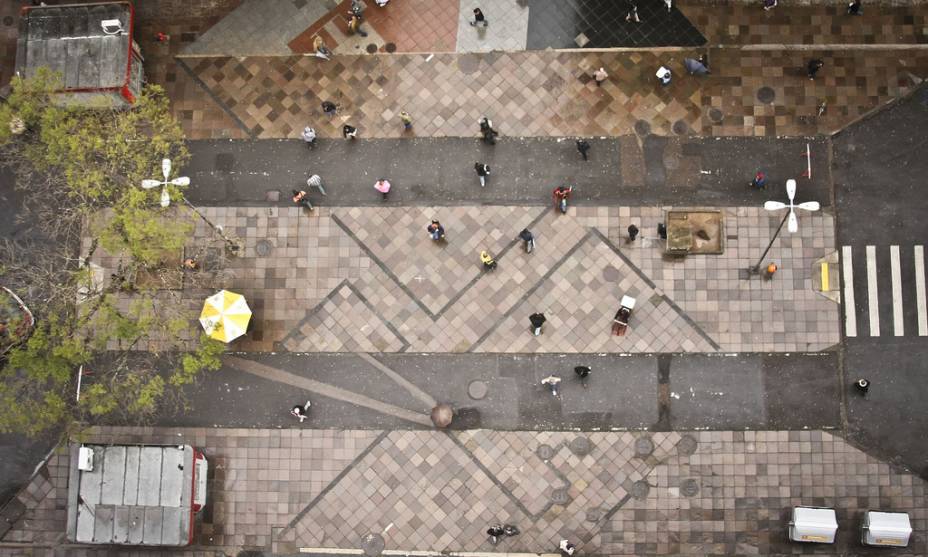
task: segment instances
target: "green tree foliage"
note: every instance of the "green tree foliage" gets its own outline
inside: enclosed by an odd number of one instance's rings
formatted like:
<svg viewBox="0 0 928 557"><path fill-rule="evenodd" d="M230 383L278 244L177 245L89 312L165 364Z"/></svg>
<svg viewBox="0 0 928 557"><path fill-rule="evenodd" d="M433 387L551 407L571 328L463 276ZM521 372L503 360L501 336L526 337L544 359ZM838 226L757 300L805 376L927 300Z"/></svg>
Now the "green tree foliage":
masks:
<svg viewBox="0 0 928 557"><path fill-rule="evenodd" d="M42 250L29 250L27 258L12 256L13 249L3 252L0 264L0 283L49 292L43 304L29 303L39 322L28 341L11 350L0 364L0 432L39 433L75 419L135 419L153 414L167 396L196 381L201 372L218 369L224 345L204 337L185 343L183 334L195 317L166 295L157 281L141 284L135 279L142 270L152 276L180 263L164 256L180 252L192 230L192 215L181 204L181 190L169 187L174 204L166 209L157 204L161 189L144 190L139 186L144 178L161 178L161 159L170 158L176 170L190 160L181 127L172 117L168 101L160 87L147 86L131 110L89 110L55 103L59 77L47 71L28 79L14 78L8 102L0 105L0 157L17 171L18 180L37 216L35 220L53 241ZM104 287L80 261L87 261L91 255L79 252L80 233L93 236L91 251L99 245L109 253L123 257L127 266ZM175 341L156 353L143 350L152 339ZM79 403L76 399L78 368L93 370L82 385Z"/></svg>

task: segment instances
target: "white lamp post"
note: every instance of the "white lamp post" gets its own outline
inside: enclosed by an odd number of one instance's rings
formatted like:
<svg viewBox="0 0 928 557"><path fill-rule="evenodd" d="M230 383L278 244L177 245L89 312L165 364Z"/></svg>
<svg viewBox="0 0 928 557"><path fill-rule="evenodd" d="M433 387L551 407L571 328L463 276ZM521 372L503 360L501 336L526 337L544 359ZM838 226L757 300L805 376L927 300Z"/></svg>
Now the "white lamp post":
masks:
<svg viewBox="0 0 928 557"><path fill-rule="evenodd" d="M167 207L170 203L170 196L166 187L167 185L186 186L190 185L190 178L185 176L176 178L168 181L172 167L171 160L166 158L162 160L162 169L164 180L160 181L155 179L142 179L142 187L145 189L150 189L158 187L162 187L160 202L162 207Z"/></svg>
<svg viewBox="0 0 928 557"><path fill-rule="evenodd" d="M816 211L820 209L820 204L816 201L812 201L794 204L794 199L796 191L796 181L793 179L789 179L786 184L786 188L789 204L775 201L766 201L764 205L764 210L773 211L789 208L789 212L784 217L767 247L756 264L748 269L748 277L759 273L760 266L779 234L784 224L788 222L788 232L793 233L798 232L798 219L794 209L797 208L810 211Z"/></svg>

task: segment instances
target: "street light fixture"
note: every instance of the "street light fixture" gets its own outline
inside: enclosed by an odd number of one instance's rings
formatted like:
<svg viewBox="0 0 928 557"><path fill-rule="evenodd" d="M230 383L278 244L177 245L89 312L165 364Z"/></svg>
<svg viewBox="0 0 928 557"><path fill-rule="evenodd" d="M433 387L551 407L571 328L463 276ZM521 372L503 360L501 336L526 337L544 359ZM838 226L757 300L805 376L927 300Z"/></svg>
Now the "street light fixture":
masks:
<svg viewBox="0 0 928 557"><path fill-rule="evenodd" d="M167 190L167 185L186 186L190 185L190 178L185 176L176 178L168 181L171 172L172 166L170 159L166 158L162 160L162 173L165 180L161 181L154 179L142 179L142 187L145 189L150 189L158 187L162 187L160 202L161 207L168 207L170 204L170 196Z"/></svg>
<svg viewBox="0 0 928 557"><path fill-rule="evenodd" d="M162 189L160 200L160 205L167 208L170 204L170 196L165 186L170 185L186 187L190 185L190 178L185 176L179 177L168 181L172 168L172 164L170 159L166 158L162 160L162 172L164 177L163 181L152 179L142 179L142 187L145 189L152 189L160 186ZM214 224L199 210L187 199L185 195L181 191L180 196L184 203L192 210L226 242L228 250L232 254L238 254L240 247L239 242L234 241L225 235L221 227Z"/></svg>
<svg viewBox="0 0 928 557"><path fill-rule="evenodd" d="M766 201L763 208L768 211L777 211L785 208L789 208L789 212L784 217L768 245L756 264L748 269L748 278L759 273L759 268L780 232L784 224L788 222L787 228L790 233L794 233L798 231L798 218L795 212L795 208L811 211L816 211L820 209L820 204L816 201L812 201L795 204L794 200L796 192L796 182L793 178L786 181L786 188L789 204L775 201Z"/></svg>

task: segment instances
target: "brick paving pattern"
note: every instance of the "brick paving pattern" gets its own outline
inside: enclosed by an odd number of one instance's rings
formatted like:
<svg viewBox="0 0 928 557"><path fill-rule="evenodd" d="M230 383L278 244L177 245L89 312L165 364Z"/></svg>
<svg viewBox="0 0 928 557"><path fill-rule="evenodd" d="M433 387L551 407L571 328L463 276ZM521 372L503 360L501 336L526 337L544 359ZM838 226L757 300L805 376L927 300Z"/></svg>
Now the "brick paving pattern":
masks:
<svg viewBox="0 0 928 557"><path fill-rule="evenodd" d="M886 44L928 44L928 15L923 7L882 5L878 2L864 5L860 16L846 15L847 3L832 3L828 5L803 6L784 3L769 11L762 10L762 2L703 2L699 0L682 0L673 4L706 36L709 45L774 45L791 44L795 45Z"/></svg>
<svg viewBox="0 0 928 557"><path fill-rule="evenodd" d="M878 509L909 512L914 532L909 548L899 555L925 555L928 512L925 482L866 455L832 433L821 431L608 433L466 431L462 432L199 429L93 428L86 436L86 442L190 443L204 449L211 463L207 509L199 522L195 549L203 556L219 550L229 556L243 550L296 554L301 547L359 549L368 533L382 534L388 550L553 552L561 536L573 540L580 554L629 555L805 554L809 548L785 541L786 513L794 504L835 507L839 524L839 545L815 547L818 555L838 555L859 550L856 529L863 510ZM0 541L28 543L28 547L0 547L2 556L101 555L110 550L88 551L58 546L64 537L67 479L67 453L57 452L17 499L24 506L13 527ZM523 533L492 547L485 536L487 525L496 521L516 524ZM147 555L178 553L151 551Z"/></svg>
<svg viewBox="0 0 928 557"><path fill-rule="evenodd" d="M396 123L397 114L404 109L415 113L417 137L476 136L476 121L483 113L492 116L503 136L626 135L642 120L652 133L663 135L680 134L750 136L809 135L834 132L861 115L910 90L919 78L928 77L928 50L833 51L751 50L720 48L709 51L713 75L700 77L687 76L681 67L684 57L697 57L700 51L622 52L594 53L545 51L480 54L439 54L429 59L419 55L339 56L326 63L314 57L190 58L179 59L221 105L240 122L241 131L257 138L296 138L307 121L324 137L339 137L343 122L359 123L362 137L399 137L404 133ZM811 57L821 57L826 63L817 81L806 79L803 67ZM662 65L670 67L676 74L671 85L661 88L653 74ZM601 87L596 87L589 74L602 65L612 77ZM338 117L323 116L320 105L325 99L340 105ZM191 137L210 137L211 129L185 128ZM773 94L768 104L757 99L765 87ZM817 116L822 101L828 102L824 116ZM199 93L204 108L213 102ZM194 118L181 116L185 127Z"/></svg>
<svg viewBox="0 0 928 557"><path fill-rule="evenodd" d="M458 352L610 352L819 351L839 342L837 305L812 290L813 261L834 251L833 217L825 212L805 215L796 234L782 233L768 256L781 267L774 281L744 280L740 274L757 261L781 219L758 208L724 208L725 253L666 259L655 229L668 208L571 207L565 216L544 207L396 207L318 208L311 217L294 208L257 207L205 208L206 217L245 244L243 256L227 260L225 268L207 263L194 282L178 275L171 289L180 290L179 304L195 317L212 289L226 288L244 294L255 313L250 333L233 344L235 350L311 352L375 351ZM223 246L205 224L199 221L186 253L206 262ZM623 337L609 335L613 316L625 293L638 299L629 332ZM98 249L91 261L103 282L118 266L119 260ZM542 337L529 335L528 314L543 310L549 319ZM448 243L435 244L424 229L435 216L447 229ZM515 236L526 226L538 237L536 250L527 256ZM498 259L498 269L487 273L479 261L479 251L486 249ZM634 243L625 242L626 227L633 223L643 231ZM154 342L139 348L159 351L167 346ZM197 334L195 321L185 336Z"/></svg>

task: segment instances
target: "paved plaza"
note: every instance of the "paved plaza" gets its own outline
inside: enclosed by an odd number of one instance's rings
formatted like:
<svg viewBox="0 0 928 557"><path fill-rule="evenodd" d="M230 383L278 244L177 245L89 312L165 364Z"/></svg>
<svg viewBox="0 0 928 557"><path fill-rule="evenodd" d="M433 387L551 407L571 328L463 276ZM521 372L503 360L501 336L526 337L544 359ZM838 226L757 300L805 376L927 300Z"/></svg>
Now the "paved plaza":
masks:
<svg viewBox="0 0 928 557"><path fill-rule="evenodd" d="M724 208L724 254L667 258L656 230L669 207L571 207L565 216L547 207L467 206L461 207L320 207L311 216L294 207L211 207L203 210L208 219L244 242L244 255L229 260L221 273L205 268L196 288L184 288L178 293L191 312L197 312L211 288L227 288L245 295L255 311L254 330L234 344L234 350L309 352L690 352L821 351L839 342L838 305L813 289L814 263L834 251L833 218L827 211L804 215L803 227L796 233L780 235L767 258L780 266L775 280L745 279L742 273L757 262L782 218L756 208ZM185 255L207 261L210 249L219 250L214 232L200 221ZM610 335L612 319L624 294L638 299L627 335ZM120 262L98 250L92 260L101 278L109 277ZM424 231L431 218L439 218L447 230L448 242L435 244ZM548 319L542 336L530 335L528 315L542 310ZM537 237L537 249L526 255L516 234L527 226ZM495 255L500 267L485 272L478 258L483 249ZM635 242L628 242L626 228L633 223L643 232ZM141 348L161 349L157 342Z"/></svg>
<svg viewBox="0 0 928 557"><path fill-rule="evenodd" d="M593 0L391 0L384 8L365 0L364 36L347 32L348 0L136 0L133 38L141 47L147 82L163 87L191 145L189 200L243 249L230 258L215 231L198 217L186 247L165 257L157 301L195 318L207 296L222 288L242 293L254 311L249 330L222 357L222 367L185 392L182 411L149 417L148 428L90 424L73 439L90 443L191 443L210 459L207 506L198 519L194 547L171 551L77 547L64 542L69 453L59 445L0 515L0 557L143 555L230 556L408 554L556 554L560 538L577 543L579 555L882 555L860 545L860 522L866 509L908 512L915 532L904 557L928 556L928 527L923 434L925 297L919 166L928 89L928 11L924 0L865 2L861 16L848 15L845 4L814 0L763 11L758 0L641 0L639 23L626 21L626 2ZM720 212L720 254L669 256L657 229L676 208ZM833 547L790 543L785 530L794 505L835 507L840 529ZM821 211L801 211L798 232L776 234L784 212L763 210L764 200L781 200L786 178L800 181L798 201L819 200ZM0 95L12 76L22 3L0 4ZM307 172L322 174L330 193L311 191L313 213L290 206L289 190L305 182ZM125 262L97 247L88 264L100 286ZM625 336L612 335L613 317L626 294L638 300ZM578 185L566 215L551 209L550 188L564 182ZM494 522L516 524L522 533L493 546L484 532ZM477 119L487 114L503 137L492 147L477 141ZM440 401L456 408L451 429L436 430L429 413ZM707 56L711 74L687 75L683 59ZM472 165L476 159L494 166L488 187L477 186ZM424 228L435 217L447 230L447 242L431 242ZM394 182L391 198L382 200L369 185L382 175ZM313 399L308 422L293 420L288 405ZM564 376L560 394L553 397L539 381L550 373ZM773 280L747 274L749 266L776 262ZM591 139L591 162L581 160L572 142L579 136ZM321 136L312 152L297 138L307 124ZM159 352L178 344L153 338L131 348ZM773 186L763 193L746 184L759 168ZM544 334L531 335L528 315L545 313ZM538 246L528 255L516 235L527 227ZM329 61L313 55L316 36L335 53ZM663 65L674 71L671 84L661 87L654 73ZM203 330L193 318L179 340L192 341ZM341 140L346 122L360 128L358 141ZM815 57L825 64L813 81L804 68ZM477 5L487 14L488 27L470 25ZM596 370L583 382L571 370L582 363ZM491 272L479 263L484 249L499 262ZM869 394L854 392L860 377L873 380ZM591 73L602 66L610 77L598 87ZM181 271L184 257L197 258L199 270ZM322 114L323 100L337 104L335 116ZM412 130L403 129L399 112L412 114ZM128 310L133 296L122 291L118 304ZM642 232L630 242L629 224Z"/></svg>
<svg viewBox="0 0 928 557"><path fill-rule="evenodd" d="M835 507L840 525L837 546L816 548L815 555L853 555L860 549L857 530L862 510L881 508L909 512L915 532L909 548L893 555L925 555L928 518L924 505L926 483L876 460L827 431L626 433L516 432L361 431L212 429L92 428L83 441L95 443L124 442L189 443L202 448L210 460L209 502L193 550L233 555L242 550L295 554L303 548L320 553L377 546L368 535L381 539L388 550L552 553L563 536L577 544L579 554L642 555L784 555L805 553L803 546L786 542L787 510L797 504ZM17 499L24 514L2 541L32 543L32 549L0 548L3 556L82 555L83 551L62 546L68 473L66 451L57 451ZM485 529L494 521L515 524L522 534L493 546L486 539Z"/></svg>

